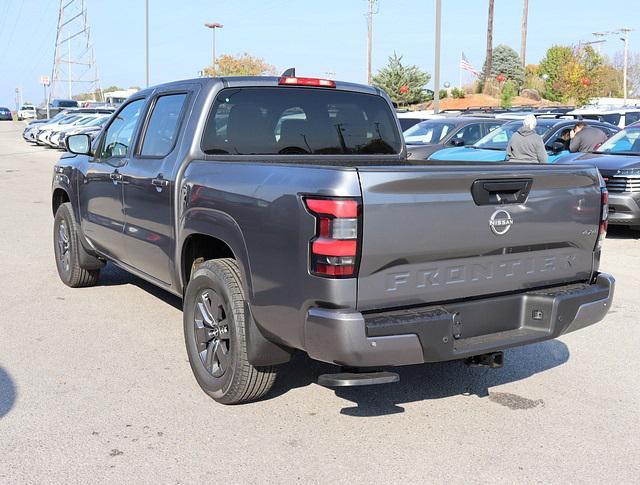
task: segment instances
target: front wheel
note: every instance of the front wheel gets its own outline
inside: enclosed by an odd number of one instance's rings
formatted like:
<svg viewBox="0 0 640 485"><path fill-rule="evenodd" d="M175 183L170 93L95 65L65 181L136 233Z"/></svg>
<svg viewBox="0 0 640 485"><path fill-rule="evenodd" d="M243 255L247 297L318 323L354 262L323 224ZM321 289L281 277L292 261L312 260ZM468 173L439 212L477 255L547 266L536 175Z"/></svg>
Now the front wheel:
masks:
<svg viewBox="0 0 640 485"><path fill-rule="evenodd" d="M80 266L80 251L85 250L80 246L79 233L79 229L74 216L71 204L67 202L60 205L55 214L53 240L54 238L54 251L58 273L61 280L68 286L75 288L93 286L97 283L99 276L99 269L89 270L85 269Z"/></svg>
<svg viewBox="0 0 640 485"><path fill-rule="evenodd" d="M264 396L271 388L275 380L276 374L275 368L270 366L258 367L248 363L247 352L245 302L238 265L235 260L226 258L206 261L197 268L188 284L185 294L183 315L185 340L189 361L196 380L203 390L216 401L225 404L236 404L256 400Z"/></svg>

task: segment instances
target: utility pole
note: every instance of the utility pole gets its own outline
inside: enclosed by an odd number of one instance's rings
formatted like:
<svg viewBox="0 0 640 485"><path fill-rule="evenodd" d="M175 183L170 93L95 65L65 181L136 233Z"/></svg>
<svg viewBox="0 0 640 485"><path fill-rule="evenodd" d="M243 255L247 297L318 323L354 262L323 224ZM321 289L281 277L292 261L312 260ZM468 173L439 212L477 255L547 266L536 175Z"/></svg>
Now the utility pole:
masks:
<svg viewBox="0 0 640 485"><path fill-rule="evenodd" d="M377 4L377 0L368 0L367 23L367 83L370 85L372 82L372 39L373 19L373 15L379 13L375 9Z"/></svg>
<svg viewBox="0 0 640 485"><path fill-rule="evenodd" d="M523 6L523 10L521 30L521 47L520 58L523 69L525 67L526 51L527 30L528 14L528 0L524 0Z"/></svg>
<svg viewBox="0 0 640 485"><path fill-rule="evenodd" d="M146 87L149 87L149 0L145 0L145 79Z"/></svg>
<svg viewBox="0 0 640 485"><path fill-rule="evenodd" d="M223 25L219 23L204 23L205 27L210 28L212 31L212 68L215 73L216 56L215 47L216 49L215 35L215 31L219 28L223 28Z"/></svg>
<svg viewBox="0 0 640 485"><path fill-rule="evenodd" d="M489 0L488 22L487 25L487 36L486 57L484 77L486 82L490 78L491 74L492 66L492 44L493 30L494 8L494 0Z"/></svg>
<svg viewBox="0 0 640 485"><path fill-rule="evenodd" d="M434 95L433 110L436 115L439 111L439 101L440 79L440 58L441 26L441 0L435 0L435 53L434 60L435 58L434 73Z"/></svg>

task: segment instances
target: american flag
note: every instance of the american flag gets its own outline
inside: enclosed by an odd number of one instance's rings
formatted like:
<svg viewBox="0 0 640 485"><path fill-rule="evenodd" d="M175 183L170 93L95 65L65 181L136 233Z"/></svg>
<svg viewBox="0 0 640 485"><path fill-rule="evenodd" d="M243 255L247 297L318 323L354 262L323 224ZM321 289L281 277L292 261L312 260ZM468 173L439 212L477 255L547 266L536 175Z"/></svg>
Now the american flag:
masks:
<svg viewBox="0 0 640 485"><path fill-rule="evenodd" d="M476 70L475 69L467 59L463 52L461 57L460 64L460 68L464 70L469 72L478 78L481 74Z"/></svg>

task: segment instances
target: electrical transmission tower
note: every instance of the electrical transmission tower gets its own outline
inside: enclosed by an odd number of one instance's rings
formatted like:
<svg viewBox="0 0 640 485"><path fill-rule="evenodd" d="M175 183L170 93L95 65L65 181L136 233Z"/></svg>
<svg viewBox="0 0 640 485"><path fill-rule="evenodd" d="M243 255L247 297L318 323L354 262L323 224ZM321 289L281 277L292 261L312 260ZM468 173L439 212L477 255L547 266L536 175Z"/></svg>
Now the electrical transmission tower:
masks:
<svg viewBox="0 0 640 485"><path fill-rule="evenodd" d="M73 94L90 92L95 93L95 97L99 102L103 99L93 45L91 41L91 35L86 6L84 0L60 0L51 83L49 94L49 103L52 98L63 98L72 99Z"/></svg>

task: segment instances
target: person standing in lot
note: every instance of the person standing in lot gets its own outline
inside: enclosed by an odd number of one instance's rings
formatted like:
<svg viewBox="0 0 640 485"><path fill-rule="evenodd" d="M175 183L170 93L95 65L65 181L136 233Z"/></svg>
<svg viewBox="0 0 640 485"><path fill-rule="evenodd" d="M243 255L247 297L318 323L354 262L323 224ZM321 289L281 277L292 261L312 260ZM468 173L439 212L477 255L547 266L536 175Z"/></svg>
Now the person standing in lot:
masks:
<svg viewBox="0 0 640 485"><path fill-rule="evenodd" d="M506 160L510 162L539 163L547 163L548 156L542 138L534 131L538 121L534 115L527 115L523 121L523 126L513 135L509 141L506 152Z"/></svg>
<svg viewBox="0 0 640 485"><path fill-rule="evenodd" d="M585 123L581 121L576 123L575 127L571 132L571 140L569 148L570 152L590 152L594 150L607 139L607 135L601 130L597 128L589 126Z"/></svg>

